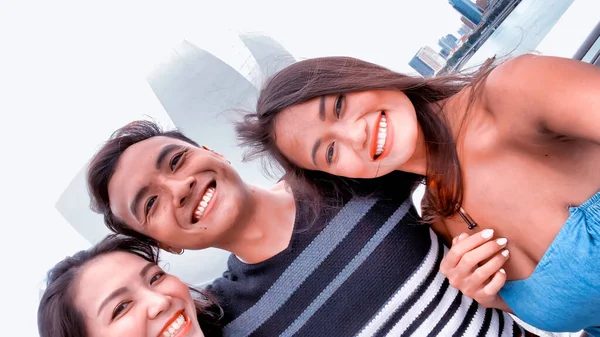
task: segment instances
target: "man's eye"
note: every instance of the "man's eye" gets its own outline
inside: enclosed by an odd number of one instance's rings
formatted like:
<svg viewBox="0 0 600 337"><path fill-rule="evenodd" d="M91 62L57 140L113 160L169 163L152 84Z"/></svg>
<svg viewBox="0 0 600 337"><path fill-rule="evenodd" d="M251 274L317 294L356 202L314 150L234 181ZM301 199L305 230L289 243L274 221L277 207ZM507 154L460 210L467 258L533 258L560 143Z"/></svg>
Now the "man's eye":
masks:
<svg viewBox="0 0 600 337"><path fill-rule="evenodd" d="M183 152L176 155L171 159L170 166L171 171L174 171L178 163L182 157L183 156Z"/></svg>
<svg viewBox="0 0 600 337"><path fill-rule="evenodd" d="M145 209L144 211L146 216L148 215L152 207L156 200L156 197L151 197L146 204Z"/></svg>
<svg viewBox="0 0 600 337"><path fill-rule="evenodd" d="M335 102L334 109L334 114L338 119L340 116L341 112L345 98L345 96L343 95L339 95L336 100Z"/></svg>

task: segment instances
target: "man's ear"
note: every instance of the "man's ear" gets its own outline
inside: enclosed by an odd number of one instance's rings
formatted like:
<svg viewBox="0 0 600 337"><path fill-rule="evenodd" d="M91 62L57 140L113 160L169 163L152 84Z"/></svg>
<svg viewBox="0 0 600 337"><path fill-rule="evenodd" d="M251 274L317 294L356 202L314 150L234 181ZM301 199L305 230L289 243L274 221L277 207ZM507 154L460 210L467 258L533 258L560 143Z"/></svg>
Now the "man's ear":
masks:
<svg viewBox="0 0 600 337"><path fill-rule="evenodd" d="M230 164L232 163L228 160L221 154L203 145L201 147L202 149L210 152L214 154L228 162Z"/></svg>
<svg viewBox="0 0 600 337"><path fill-rule="evenodd" d="M183 254L184 250L185 249L171 247L163 244L159 242L158 246L159 248L168 252L172 254L180 255Z"/></svg>

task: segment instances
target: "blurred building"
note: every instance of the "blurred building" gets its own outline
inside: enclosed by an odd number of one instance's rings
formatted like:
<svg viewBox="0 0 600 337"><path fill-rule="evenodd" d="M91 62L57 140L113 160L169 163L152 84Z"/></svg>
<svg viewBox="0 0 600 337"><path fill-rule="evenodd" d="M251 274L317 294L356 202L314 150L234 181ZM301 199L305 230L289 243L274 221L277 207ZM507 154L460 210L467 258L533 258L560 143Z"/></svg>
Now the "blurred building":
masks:
<svg viewBox="0 0 600 337"><path fill-rule="evenodd" d="M473 2L469 0L449 0L450 5L461 14L465 18L475 26L480 25L481 21L483 10L479 7Z"/></svg>
<svg viewBox="0 0 600 337"><path fill-rule="evenodd" d="M419 50L409 63L409 65L424 77L428 77L432 76L443 67L445 63L445 59L439 54L429 46L424 46Z"/></svg>
<svg viewBox="0 0 600 337"><path fill-rule="evenodd" d="M446 58L457 45L458 44L458 40L455 36L451 34L447 34L446 36L441 38L438 40L438 44L440 47L440 55L441 55Z"/></svg>

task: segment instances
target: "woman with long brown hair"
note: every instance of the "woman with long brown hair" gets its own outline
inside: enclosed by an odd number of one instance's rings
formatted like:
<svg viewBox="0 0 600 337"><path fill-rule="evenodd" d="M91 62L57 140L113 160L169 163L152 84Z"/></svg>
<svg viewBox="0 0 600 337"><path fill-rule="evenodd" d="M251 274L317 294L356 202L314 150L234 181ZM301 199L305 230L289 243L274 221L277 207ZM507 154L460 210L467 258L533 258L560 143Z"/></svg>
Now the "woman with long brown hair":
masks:
<svg viewBox="0 0 600 337"><path fill-rule="evenodd" d="M361 60L343 57L331 57L305 60L292 65L272 77L261 90L256 112L248 115L237 127L241 142L250 147L249 158L265 154L274 158L285 170L284 180L312 194L316 210L329 174L368 180L401 171L398 179L421 176L427 187L423 203L423 218L452 248L442 263L442 271L456 288L485 305L510 310L530 324L547 331L575 331L585 328L595 336L600 334L600 300L600 269L594 267L600 259L600 93L600 70L588 64L563 58L524 55L497 65L485 64L475 72L428 78L407 76Z"/></svg>

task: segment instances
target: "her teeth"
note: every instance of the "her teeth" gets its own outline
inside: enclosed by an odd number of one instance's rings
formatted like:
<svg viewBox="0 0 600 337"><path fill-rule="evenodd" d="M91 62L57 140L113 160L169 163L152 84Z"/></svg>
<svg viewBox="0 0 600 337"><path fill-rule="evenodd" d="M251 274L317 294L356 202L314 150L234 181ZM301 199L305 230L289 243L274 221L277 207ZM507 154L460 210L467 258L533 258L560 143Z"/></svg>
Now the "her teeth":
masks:
<svg viewBox="0 0 600 337"><path fill-rule="evenodd" d="M203 201L200 202L200 206L205 208L206 207L208 203L207 202L203 200Z"/></svg>
<svg viewBox="0 0 600 337"><path fill-rule="evenodd" d="M376 150L375 155L378 156L382 154L383 152L386 141L387 131L387 120L385 115L382 115L380 119L377 138Z"/></svg>

